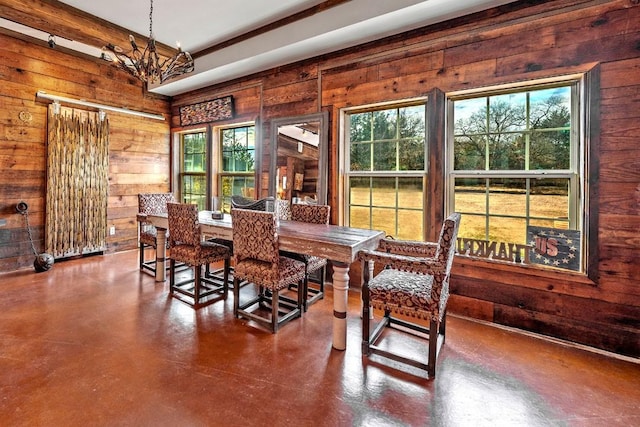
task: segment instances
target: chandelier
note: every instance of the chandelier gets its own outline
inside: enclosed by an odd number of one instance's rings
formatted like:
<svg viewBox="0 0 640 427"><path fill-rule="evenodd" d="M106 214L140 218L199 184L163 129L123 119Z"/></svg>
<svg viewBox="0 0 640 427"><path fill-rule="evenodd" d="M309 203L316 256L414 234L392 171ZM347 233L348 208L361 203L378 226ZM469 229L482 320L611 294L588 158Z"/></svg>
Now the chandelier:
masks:
<svg viewBox="0 0 640 427"><path fill-rule="evenodd" d="M128 36L133 50L127 54L121 48L112 44L109 44L103 47L103 53L102 57L140 80L146 84L150 83L155 84L162 83L168 80L193 71L194 69L194 62L189 52L182 51L178 44L178 52L172 58L163 58L158 54L152 28L153 0L150 0L149 27L149 39L145 48L142 52L136 43L133 35Z"/></svg>

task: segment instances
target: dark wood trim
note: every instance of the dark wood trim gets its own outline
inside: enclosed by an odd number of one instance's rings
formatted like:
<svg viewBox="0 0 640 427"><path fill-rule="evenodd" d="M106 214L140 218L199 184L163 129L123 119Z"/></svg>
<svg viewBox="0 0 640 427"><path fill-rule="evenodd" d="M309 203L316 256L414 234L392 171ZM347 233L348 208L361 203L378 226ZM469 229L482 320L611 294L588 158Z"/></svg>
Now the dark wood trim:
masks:
<svg viewBox="0 0 640 427"><path fill-rule="evenodd" d="M349 2L350 0L328 0L317 5L260 27L224 41L195 52L191 52L194 59L201 57L258 36L306 18L320 13L333 7Z"/></svg>
<svg viewBox="0 0 640 427"><path fill-rule="evenodd" d="M129 35L134 35L138 44L143 46L147 42L148 36L141 35L56 0L0 0L0 15L4 18L32 28L52 34L58 37L76 41L100 48L109 42L125 49L130 48ZM174 48L156 41L156 46L159 53L164 56L172 56L178 51Z"/></svg>
<svg viewBox="0 0 640 427"><path fill-rule="evenodd" d="M444 220L444 186L446 182L445 175L445 122L446 100L445 93L438 88L434 88L428 93L427 108L427 124L426 147L429 155L424 158L428 163L427 188L427 209L428 213L426 235L426 240L434 242L438 240L438 235Z"/></svg>
<svg viewBox="0 0 640 427"><path fill-rule="evenodd" d="M585 142L587 149L587 173L589 178L588 187L587 214L588 227L586 239L588 247L586 272L590 280L598 284L599 276L599 241L598 237L599 223L599 201L600 161L600 135L601 131L600 124L600 64L585 73L585 97L584 101L585 109Z"/></svg>

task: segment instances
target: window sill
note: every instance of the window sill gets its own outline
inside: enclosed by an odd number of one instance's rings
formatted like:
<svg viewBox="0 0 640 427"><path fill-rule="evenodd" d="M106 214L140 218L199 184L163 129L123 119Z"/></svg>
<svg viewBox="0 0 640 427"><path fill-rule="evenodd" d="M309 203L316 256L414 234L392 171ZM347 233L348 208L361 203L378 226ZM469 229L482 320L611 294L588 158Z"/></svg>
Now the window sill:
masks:
<svg viewBox="0 0 640 427"><path fill-rule="evenodd" d="M464 271L469 271L470 268L479 269L483 272L495 274L507 273L509 275L525 275L530 278L535 277L545 280L561 281L567 283L586 286L597 287L597 283L590 279L586 274L567 270L546 269L532 265L524 264L516 264L481 258L476 258L463 255L455 255L454 272L456 269L456 264L459 268L458 273L465 275Z"/></svg>

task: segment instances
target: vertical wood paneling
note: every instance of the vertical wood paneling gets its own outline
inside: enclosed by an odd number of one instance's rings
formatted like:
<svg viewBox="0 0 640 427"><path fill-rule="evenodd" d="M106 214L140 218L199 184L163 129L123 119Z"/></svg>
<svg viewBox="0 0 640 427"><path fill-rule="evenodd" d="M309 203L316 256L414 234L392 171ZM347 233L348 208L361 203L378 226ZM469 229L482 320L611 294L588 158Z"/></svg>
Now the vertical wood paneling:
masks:
<svg viewBox="0 0 640 427"><path fill-rule="evenodd" d="M141 84L100 60L85 59L0 33L0 145L0 217L7 219L7 225L0 228L0 272L32 267L33 257L22 217L15 212L15 204L22 200L29 204L30 218L37 251L44 251L47 104L35 98L38 89L58 95L138 110L164 114L169 117L169 101L162 97L143 93ZM108 113L110 123L108 225L116 225L116 236L107 236L107 251L136 248L137 243L137 225L135 221L138 192L169 191L169 123L116 113ZM19 112L27 112L31 120L20 120Z"/></svg>
<svg viewBox="0 0 640 427"><path fill-rule="evenodd" d="M454 270L450 307L452 311L640 357L640 242L637 235L640 228L640 143L640 6L629 0L558 0L550 1L523 1L364 45L174 97L170 123L173 130L180 130L178 107L227 95L234 95L238 122L259 119L263 158L259 181L265 189L268 180L270 120L321 111L330 112L329 195L334 223L338 218L339 112L344 107L424 96L436 91L447 92L585 71L599 67L600 147L594 155L600 157L596 203L599 207L597 283L581 276L458 258ZM152 112L167 112L167 100L142 95L140 85L101 64L70 57L0 35L0 170L0 214L8 219L7 227L0 228L0 269L31 263L25 239L12 246L5 243L21 234L19 218L9 212L21 196L36 210L36 235L41 237L44 171L41 128L44 124L44 107L32 99L37 89L105 102L111 101ZM110 251L133 247L135 239L135 193L167 191L170 174L157 166L169 162L169 124L112 115L111 124L109 219L120 230L109 242ZM18 121L16 111L27 108L35 117L29 125ZM440 177L430 185L436 199L442 196ZM352 268L352 284L359 284L359 267ZM431 222L437 222L439 212L434 208L429 214ZM430 161L441 162L442 153L435 152Z"/></svg>
<svg viewBox="0 0 640 427"><path fill-rule="evenodd" d="M331 111L329 198L332 207L332 222L337 220L338 182L339 108L436 94L592 70L599 65L599 108L600 128L594 129L600 140L592 156L600 157L594 183L599 195L591 202L600 208L593 215L600 218L596 231L600 239L597 263L597 284L583 276L520 268L458 258L452 282L451 310L464 314L563 338L626 354L640 355L640 237L640 163L640 125L640 7L628 1L589 1L559 0L544 2L520 2L384 40L259 74L245 83L263 85L261 116L263 124L264 164L268 165L269 140L268 125L271 119L325 110ZM435 228L442 215L443 189L442 170L435 166L430 181L432 208L427 216ZM432 163L442 166L444 129L432 129L432 139L439 140L430 154ZM240 79L225 85L217 85L214 92L234 93L238 102L244 81ZM359 284L359 267L352 268L352 284ZM196 92L200 99L207 98L207 88ZM439 113L432 111L429 118L436 121ZM440 100L434 107L443 110L445 104ZM187 99L192 95L186 94L175 100Z"/></svg>

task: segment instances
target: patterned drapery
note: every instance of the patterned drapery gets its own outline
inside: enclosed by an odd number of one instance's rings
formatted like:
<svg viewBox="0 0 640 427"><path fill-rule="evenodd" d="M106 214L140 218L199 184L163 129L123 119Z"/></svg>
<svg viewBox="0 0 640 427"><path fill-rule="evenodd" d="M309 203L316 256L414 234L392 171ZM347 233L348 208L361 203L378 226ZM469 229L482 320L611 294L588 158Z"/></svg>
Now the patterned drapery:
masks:
<svg viewBox="0 0 640 427"><path fill-rule="evenodd" d="M56 258L62 258L106 250L108 178L108 146L109 124L103 113L96 113L50 104L49 108L48 121L47 178L46 203L46 250Z"/></svg>

